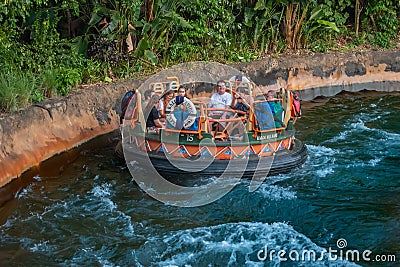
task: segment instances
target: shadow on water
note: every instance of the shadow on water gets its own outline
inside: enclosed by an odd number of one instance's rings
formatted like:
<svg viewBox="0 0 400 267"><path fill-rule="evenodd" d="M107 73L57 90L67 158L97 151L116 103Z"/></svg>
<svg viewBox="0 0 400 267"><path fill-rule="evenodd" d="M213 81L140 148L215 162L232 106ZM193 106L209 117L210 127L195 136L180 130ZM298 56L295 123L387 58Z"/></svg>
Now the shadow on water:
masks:
<svg viewBox="0 0 400 267"><path fill-rule="evenodd" d="M61 175L68 170L68 167L79 158L84 156L94 150L110 148L114 148L118 138L119 138L119 131L114 131L114 132L94 138L88 142L77 147L62 153L42 162L37 166L31 168L9 183L0 189L0 224L4 224L6 220L14 205L15 201L13 201L22 190L37 180L35 177L56 177ZM124 162L116 160L115 158L116 164L124 164Z"/></svg>

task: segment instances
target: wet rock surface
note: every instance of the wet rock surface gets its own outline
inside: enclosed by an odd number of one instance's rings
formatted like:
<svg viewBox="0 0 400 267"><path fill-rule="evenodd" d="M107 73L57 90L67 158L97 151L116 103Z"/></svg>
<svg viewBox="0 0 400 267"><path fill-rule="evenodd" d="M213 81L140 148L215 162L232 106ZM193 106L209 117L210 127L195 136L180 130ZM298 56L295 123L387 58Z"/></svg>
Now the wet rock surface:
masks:
<svg viewBox="0 0 400 267"><path fill-rule="evenodd" d="M131 88L139 86L139 81L127 81L119 84L83 86L64 99L47 100L14 114L0 118L0 187L4 186L30 168L53 156L85 142L95 137L118 129L119 125L120 101L125 92ZM276 58L271 57L266 59L249 63L232 64L231 66L243 72L253 81L265 90L283 87L294 90L301 90L300 95L303 100L310 100L322 95L331 96L341 91L359 91L365 89L390 92L399 88L400 78L400 52L396 51L386 52L356 52L345 54L321 54L301 56L293 55Z"/></svg>

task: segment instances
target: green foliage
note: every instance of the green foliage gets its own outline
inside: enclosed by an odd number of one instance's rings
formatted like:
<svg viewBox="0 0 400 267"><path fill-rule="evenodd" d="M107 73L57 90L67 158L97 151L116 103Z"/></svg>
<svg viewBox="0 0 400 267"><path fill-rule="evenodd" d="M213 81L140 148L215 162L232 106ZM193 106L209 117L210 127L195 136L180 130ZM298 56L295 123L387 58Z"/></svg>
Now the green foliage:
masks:
<svg viewBox="0 0 400 267"><path fill-rule="evenodd" d="M44 95L49 98L52 98L57 96L57 88L58 84L57 79L57 73L55 70L51 69L46 69L40 73L39 79L41 84L41 89L42 87L44 91Z"/></svg>
<svg viewBox="0 0 400 267"><path fill-rule="evenodd" d="M355 34L351 34L353 37L353 42L354 48L361 45L365 44L367 41L369 33L368 35L366 32L362 32L360 35L356 36Z"/></svg>
<svg viewBox="0 0 400 267"><path fill-rule="evenodd" d="M34 101L39 101L44 99L42 94L38 88L37 81L35 77L32 73L18 70L7 70L0 73L0 110L6 112L15 111L22 107L26 106Z"/></svg>
<svg viewBox="0 0 400 267"><path fill-rule="evenodd" d="M309 47L315 51L326 52L332 45L330 41L337 36L340 31L336 23L337 22L332 19L336 16L338 24L343 23L342 19L344 19L342 15L338 15L334 16L337 12L334 12L330 6L331 2L327 1L327 5L320 4L315 6L310 12L309 16L305 22L302 30L302 34L304 37L304 41L305 47Z"/></svg>
<svg viewBox="0 0 400 267"><path fill-rule="evenodd" d="M397 35L399 28L399 19L397 16L396 11L397 9L394 2L386 0L376 0L372 1L369 1L366 9L364 23L371 25L371 36L369 40L373 46L378 47L388 48L392 46L392 41Z"/></svg>
<svg viewBox="0 0 400 267"><path fill-rule="evenodd" d="M254 8L245 7L244 12L244 29L248 34L250 40L252 40L252 45L253 49L259 49L262 51L267 51L273 49L275 45L278 38L278 33L279 25L283 16L283 10L278 10L276 2L270 1L266 2L262 1L258 1ZM270 38L265 38L266 35Z"/></svg>
<svg viewBox="0 0 400 267"><path fill-rule="evenodd" d="M232 4L228 1L212 1L204 2L199 0L195 0L189 5L183 5L177 12L187 19L191 26L185 28L185 31L180 31L175 39L188 45L190 54L194 52L198 55L199 59L206 60L211 56L217 58L217 60L221 58L219 54L223 53L232 43L231 42L232 30L235 29L234 18L233 14L230 12Z"/></svg>
<svg viewBox="0 0 400 267"><path fill-rule="evenodd" d="M352 6L354 1L348 0L335 1L329 0L326 0L322 1L317 1L320 3L316 3L316 1L311 1L314 2L314 6L321 11L321 17L325 20L335 24L336 26L340 27L344 25L349 17L349 15L346 11L348 8Z"/></svg>
<svg viewBox="0 0 400 267"><path fill-rule="evenodd" d="M62 95L67 95L68 91L76 85L80 83L81 81L81 74L78 69L72 68L64 67L60 67L56 69L56 73L57 77L56 79L58 92Z"/></svg>
<svg viewBox="0 0 400 267"><path fill-rule="evenodd" d="M324 52L340 49L355 49L360 46L368 46L389 48L398 37L399 27L399 2L388 0L360 1L362 7L360 32L356 35L353 31L354 1L311 0L307 1L265 0L127 0L86 1L80 0L63 1L33 0L14 0L0 2L0 66L2 70L0 89L0 109L10 111L48 97L67 95L77 84L130 78L181 62L204 60L224 62L248 62L269 54L279 54L290 48L296 49L303 48Z"/></svg>
<svg viewBox="0 0 400 267"><path fill-rule="evenodd" d="M134 26L139 26L146 28L150 26L143 27L144 21L140 21L140 7L142 3L141 1L124 0L126 1L113 1L96 3L91 14L91 18L89 22L90 29L95 28L99 32L101 37L97 39L104 43L111 42L115 42L118 52L114 51L112 56L108 57L106 52L95 43L93 44L94 48L90 48L88 49L97 50L95 53L104 55L101 60L106 61L112 61L109 63L116 65L122 63L115 57L122 57L126 60L127 56L124 52L128 48L129 44L126 42L127 38L137 37L140 33ZM144 57L144 56L154 64L156 64L158 60L155 55L151 50L151 44L147 41L146 32L140 32L144 34L136 47L135 56L140 57ZM102 46L106 46L111 47L107 44Z"/></svg>

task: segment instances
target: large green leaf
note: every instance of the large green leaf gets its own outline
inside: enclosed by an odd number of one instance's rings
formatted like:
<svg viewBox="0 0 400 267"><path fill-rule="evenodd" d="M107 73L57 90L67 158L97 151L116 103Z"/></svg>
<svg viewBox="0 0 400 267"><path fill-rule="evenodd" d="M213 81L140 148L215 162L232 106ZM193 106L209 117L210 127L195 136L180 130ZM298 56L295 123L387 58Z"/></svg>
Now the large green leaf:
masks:
<svg viewBox="0 0 400 267"><path fill-rule="evenodd" d="M146 35L144 36L143 36L141 40L140 40L134 53L134 56L140 58L144 55L145 49L146 51L149 47L148 39Z"/></svg>
<svg viewBox="0 0 400 267"><path fill-rule="evenodd" d="M91 25L95 25L101 21L103 17L96 13L92 13L91 20L90 18L89 25L93 26Z"/></svg>
<svg viewBox="0 0 400 267"><path fill-rule="evenodd" d="M109 34L113 32L114 30L118 25L120 21L120 14L118 12L114 11L113 10L110 22L109 21L108 25L103 31L104 34Z"/></svg>
<svg viewBox="0 0 400 267"><path fill-rule="evenodd" d="M134 21L133 20L132 25L137 28L142 27L145 25L140 21Z"/></svg>
<svg viewBox="0 0 400 267"><path fill-rule="evenodd" d="M248 27L252 27L253 23L253 18L255 13L253 9L251 8L246 7L244 13L244 25L246 25Z"/></svg>
<svg viewBox="0 0 400 267"><path fill-rule="evenodd" d="M319 19L323 15L321 11L323 10L318 6L314 8L311 12L310 18L309 19L310 21L314 19Z"/></svg>
<svg viewBox="0 0 400 267"><path fill-rule="evenodd" d="M327 27L337 32L340 32L339 28L337 27L335 23L323 20L317 20L317 21L319 24L329 26Z"/></svg>
<svg viewBox="0 0 400 267"><path fill-rule="evenodd" d="M178 14L177 13L173 11L170 11L165 13L165 17L167 17L171 19L175 25L175 26L179 27L192 29L193 28L191 24Z"/></svg>
<svg viewBox="0 0 400 267"><path fill-rule="evenodd" d="M145 50L144 53L144 54L147 58L147 59L151 61L153 65L157 64L158 63L158 59L153 52L149 50Z"/></svg>
<svg viewBox="0 0 400 267"><path fill-rule="evenodd" d="M89 39L89 35L85 35L83 36L79 36L72 39L72 43L71 48L73 50L77 53L84 55L86 55L87 50L88 46Z"/></svg>
<svg viewBox="0 0 400 267"><path fill-rule="evenodd" d="M116 11L107 8L103 6L98 5L94 7L91 18L89 22L89 25L95 25L100 22L103 18L107 16L107 17L111 16L112 13Z"/></svg>
<svg viewBox="0 0 400 267"><path fill-rule="evenodd" d="M259 0L258 2L257 0L256 6L255 4L254 10L262 10L266 8L266 5L265 0Z"/></svg>

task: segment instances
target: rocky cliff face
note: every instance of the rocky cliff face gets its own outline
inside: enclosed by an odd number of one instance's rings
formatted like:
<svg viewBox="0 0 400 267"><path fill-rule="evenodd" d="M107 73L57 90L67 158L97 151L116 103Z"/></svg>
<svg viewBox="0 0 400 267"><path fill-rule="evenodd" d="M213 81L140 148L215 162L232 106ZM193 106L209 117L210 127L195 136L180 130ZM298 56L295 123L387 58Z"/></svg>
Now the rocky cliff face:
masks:
<svg viewBox="0 0 400 267"><path fill-rule="evenodd" d="M121 98L127 90L133 87L138 87L138 81L129 81L121 84L85 86L64 99L46 101L28 108L18 113L0 119L0 187L4 186L26 170L55 155L87 141L95 137L119 129L119 107ZM378 52L300 56L288 56L277 58L270 58L260 61L232 65L242 71L265 90L278 88L283 86L293 90L300 90L300 94L303 100L309 100L321 95L331 96L341 91L358 91L364 89L368 89L387 92L399 90L400 80L400 52L396 51L389 52Z"/></svg>
<svg viewBox="0 0 400 267"><path fill-rule="evenodd" d="M300 90L300 95L304 101L310 100L320 96L332 96L342 91L349 91L353 92L365 89L388 92L397 91L400 80L400 51L389 51L383 52L371 51L369 52L361 52L329 54L320 54L304 56L288 56L277 58L270 58L260 61L243 64L237 64L235 67L243 71L257 84L262 85L267 88L276 88L280 86L293 90Z"/></svg>
<svg viewBox="0 0 400 267"><path fill-rule="evenodd" d="M128 88L133 86L132 82L118 85L92 86L80 89L64 99L50 100L37 104L10 116L0 119L0 186L3 186L28 169L44 160L89 140L94 137L114 130L119 127L119 117L118 112L120 98Z"/></svg>

